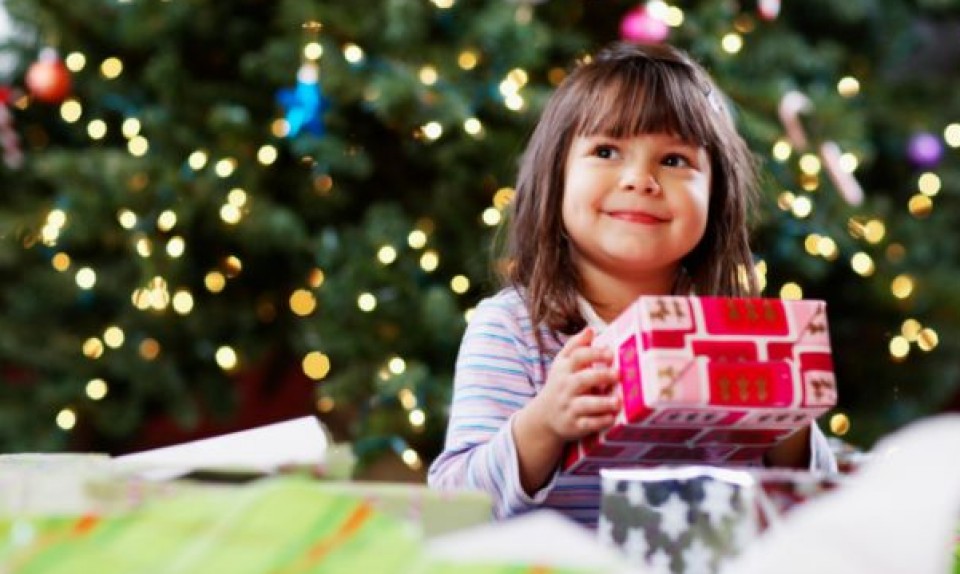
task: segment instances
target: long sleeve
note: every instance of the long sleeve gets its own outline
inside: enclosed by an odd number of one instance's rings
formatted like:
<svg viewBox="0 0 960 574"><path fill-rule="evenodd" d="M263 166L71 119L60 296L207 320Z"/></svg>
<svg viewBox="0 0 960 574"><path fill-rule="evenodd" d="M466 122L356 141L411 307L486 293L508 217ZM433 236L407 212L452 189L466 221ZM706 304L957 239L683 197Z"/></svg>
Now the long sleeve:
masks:
<svg viewBox="0 0 960 574"><path fill-rule="evenodd" d="M816 422L811 424L810 443L810 465L809 469L812 471L826 473L834 473L838 472L838 466L835 455L826 437Z"/></svg>
<svg viewBox="0 0 960 574"><path fill-rule="evenodd" d="M528 317L516 292L506 291L482 302L476 309L463 337L455 369L454 390L444 450L431 466L427 482L433 487L441 489L476 489L488 492L494 500L494 515L499 518L511 516L530 509L544 500L552 486L552 482L532 497L528 496L520 485L517 452L511 429L513 416L534 397L542 382L542 366Z"/></svg>

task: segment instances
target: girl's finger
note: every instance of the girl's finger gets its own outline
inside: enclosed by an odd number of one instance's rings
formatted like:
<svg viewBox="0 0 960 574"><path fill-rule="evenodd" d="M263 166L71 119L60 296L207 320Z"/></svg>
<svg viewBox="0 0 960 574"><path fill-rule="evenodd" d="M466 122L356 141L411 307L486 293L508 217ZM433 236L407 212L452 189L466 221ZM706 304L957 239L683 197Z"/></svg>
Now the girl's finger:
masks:
<svg viewBox="0 0 960 574"><path fill-rule="evenodd" d="M594 335L593 329L591 327L587 327L569 338L558 353L557 357L566 357L581 347L588 346L592 343Z"/></svg>
<svg viewBox="0 0 960 574"><path fill-rule="evenodd" d="M597 347L591 346L577 348L572 350L567 357L570 363L572 370L577 371L590 367L597 363L602 363L608 365L612 363L613 359L613 351L607 347Z"/></svg>

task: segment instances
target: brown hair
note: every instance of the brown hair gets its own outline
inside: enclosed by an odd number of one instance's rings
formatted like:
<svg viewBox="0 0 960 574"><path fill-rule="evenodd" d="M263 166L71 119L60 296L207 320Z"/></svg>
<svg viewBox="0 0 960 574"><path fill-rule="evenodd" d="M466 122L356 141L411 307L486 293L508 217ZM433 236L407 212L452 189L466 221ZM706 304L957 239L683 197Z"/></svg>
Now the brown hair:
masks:
<svg viewBox="0 0 960 574"><path fill-rule="evenodd" d="M668 133L705 147L710 157L712 172L708 221L703 239L681 262L698 293L725 296L745 296L758 294L749 244L748 214L756 198L756 163L708 73L685 52L666 45L650 46L616 43L598 52L594 59L576 67L549 99L522 157L512 209L508 222L505 252L508 264L501 268L502 280L522 292L534 326L545 325L552 330L571 334L586 325L577 307L578 279L560 217L566 158L573 139L578 135L624 137L648 133Z"/></svg>

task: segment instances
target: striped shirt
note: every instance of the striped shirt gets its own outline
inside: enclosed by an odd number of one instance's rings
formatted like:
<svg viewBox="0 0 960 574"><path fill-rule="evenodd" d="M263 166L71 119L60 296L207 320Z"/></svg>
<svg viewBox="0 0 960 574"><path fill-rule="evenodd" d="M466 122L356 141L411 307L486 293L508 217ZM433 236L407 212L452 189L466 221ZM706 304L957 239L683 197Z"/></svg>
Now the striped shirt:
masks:
<svg viewBox="0 0 960 574"><path fill-rule="evenodd" d="M516 289L507 288L477 306L464 334L456 364L453 396L444 450L429 468L428 483L437 489L477 489L489 493L494 501L494 517L505 518L540 508L552 508L587 526L595 526L599 515L600 493L599 477L577 477L555 473L547 485L529 496L521 486L516 448L511 430L513 418L543 387L550 364L568 337L541 327L541 338L544 344L543 355L538 347L527 309ZM836 471L836 463L825 437L814 423L811 434L811 470Z"/></svg>

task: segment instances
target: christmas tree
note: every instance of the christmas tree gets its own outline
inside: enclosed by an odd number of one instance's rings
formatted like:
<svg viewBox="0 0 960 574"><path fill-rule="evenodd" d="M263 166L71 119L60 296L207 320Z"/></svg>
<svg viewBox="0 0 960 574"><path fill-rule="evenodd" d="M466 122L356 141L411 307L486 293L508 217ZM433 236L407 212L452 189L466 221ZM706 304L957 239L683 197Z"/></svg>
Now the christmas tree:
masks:
<svg viewBox="0 0 960 574"><path fill-rule="evenodd" d="M578 58L611 41L670 42L690 51L714 75L764 168L763 200L758 210L755 249L766 296L827 300L841 397L828 429L862 446L914 419L939 411L956 395L960 226L951 203L960 191L960 34L960 6L950 2L893 0L649 3L587 0L395 0L369 4L290 0L88 0L5 0L12 26L3 39L4 85L0 98L3 162L0 168L0 450L94 449L118 452L313 411L365 461L393 452L420 472L441 447L456 351L472 306L496 289L490 248L509 207L517 160L544 100Z"/></svg>

